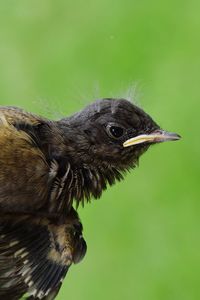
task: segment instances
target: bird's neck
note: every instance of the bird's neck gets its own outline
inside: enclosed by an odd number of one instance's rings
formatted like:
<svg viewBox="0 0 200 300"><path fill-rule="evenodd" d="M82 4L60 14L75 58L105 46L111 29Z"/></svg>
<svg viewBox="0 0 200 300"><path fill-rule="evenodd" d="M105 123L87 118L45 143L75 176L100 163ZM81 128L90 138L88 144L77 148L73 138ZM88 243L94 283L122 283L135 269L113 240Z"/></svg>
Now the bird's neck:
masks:
<svg viewBox="0 0 200 300"><path fill-rule="evenodd" d="M89 202L92 197L98 199L101 195L103 190L106 190L107 184L112 185L117 181L123 180L123 175L115 168L111 166L96 166L83 164L81 165L74 165L70 163L70 161L65 160L65 163L62 159L62 161L52 161L51 171L52 177L54 176L53 182L52 197L51 201L52 205L50 208L51 211L60 211L58 212L67 211L70 207L75 199L77 205L82 204L83 206L85 202ZM55 201L55 194L57 199Z"/></svg>
<svg viewBox="0 0 200 300"><path fill-rule="evenodd" d="M71 206L73 201L75 200L77 204L89 202L92 197L98 199L101 195L103 190L105 190L108 184L113 185L116 181L120 181L124 177L121 173L115 166L106 164L99 161L92 156L89 155L89 148L87 149L82 145L81 140L79 141L79 137L74 133L72 129L65 124L59 122L59 131L55 131L54 126L52 129L52 139L51 148L47 150L50 154L51 168L50 174L52 182L51 186L52 186L51 192L52 198L50 201L51 211L59 211L68 210Z"/></svg>

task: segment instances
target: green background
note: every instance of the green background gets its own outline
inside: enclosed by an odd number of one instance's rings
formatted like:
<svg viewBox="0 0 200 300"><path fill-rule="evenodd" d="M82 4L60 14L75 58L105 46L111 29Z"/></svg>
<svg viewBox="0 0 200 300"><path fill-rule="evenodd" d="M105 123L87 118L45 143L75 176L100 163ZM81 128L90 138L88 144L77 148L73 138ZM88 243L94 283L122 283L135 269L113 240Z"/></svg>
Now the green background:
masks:
<svg viewBox="0 0 200 300"><path fill-rule="evenodd" d="M125 181L107 190L100 201L94 201L79 211L84 225L84 235L88 245L87 257L78 265L72 266L57 299L91 300L125 299L146 300L200 300L200 223L199 186L200 164L199 150L200 78L200 2L195 0L185 1L174 0L164 1L153 0L111 1L112 0L90 1L7 0L0 2L0 105L15 105L52 118L57 118L80 109L94 99L104 97L131 97L150 114L163 128L180 133L184 137L180 142L157 145L145 154L140 161L140 167L127 176Z"/></svg>

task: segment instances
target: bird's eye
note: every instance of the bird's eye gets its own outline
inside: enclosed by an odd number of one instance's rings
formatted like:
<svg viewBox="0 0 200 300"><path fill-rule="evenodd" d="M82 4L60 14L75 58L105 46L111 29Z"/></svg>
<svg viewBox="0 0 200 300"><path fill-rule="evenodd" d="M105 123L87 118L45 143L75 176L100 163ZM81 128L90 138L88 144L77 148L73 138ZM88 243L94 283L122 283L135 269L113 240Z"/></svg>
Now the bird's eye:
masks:
<svg viewBox="0 0 200 300"><path fill-rule="evenodd" d="M119 126L113 125L111 125L109 124L106 129L107 129L107 131L110 137L111 136L113 138L117 139L123 136L124 132L124 128Z"/></svg>

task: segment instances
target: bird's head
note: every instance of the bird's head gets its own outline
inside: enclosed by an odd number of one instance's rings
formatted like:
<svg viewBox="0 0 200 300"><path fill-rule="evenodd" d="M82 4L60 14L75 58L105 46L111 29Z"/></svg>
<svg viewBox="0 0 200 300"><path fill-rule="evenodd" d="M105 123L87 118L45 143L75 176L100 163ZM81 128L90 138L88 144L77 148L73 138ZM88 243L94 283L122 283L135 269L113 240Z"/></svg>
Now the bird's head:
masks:
<svg viewBox="0 0 200 300"><path fill-rule="evenodd" d="M124 99L109 99L108 98L94 102L78 113L68 118L62 120L70 129L68 145L73 153L72 157L79 163L81 162L86 165L90 165L99 167L104 166L105 168L110 167L122 171L130 168L136 165L141 154L145 152L151 144L172 140L177 140L181 137L175 133L171 133L161 130L159 126L154 122L152 118L141 109Z"/></svg>

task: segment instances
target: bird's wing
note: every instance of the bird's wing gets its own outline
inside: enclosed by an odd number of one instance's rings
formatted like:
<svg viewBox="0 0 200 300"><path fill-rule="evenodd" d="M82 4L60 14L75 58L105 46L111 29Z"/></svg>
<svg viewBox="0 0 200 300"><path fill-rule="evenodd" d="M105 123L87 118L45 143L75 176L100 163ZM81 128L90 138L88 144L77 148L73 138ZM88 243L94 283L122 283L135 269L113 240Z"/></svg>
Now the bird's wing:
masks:
<svg viewBox="0 0 200 300"><path fill-rule="evenodd" d="M40 124L40 120L33 116L26 113L19 109L1 107L0 110L0 212L18 212L34 211L43 206L46 201L48 196L49 172L49 166L44 155L33 136L33 129Z"/></svg>
<svg viewBox="0 0 200 300"><path fill-rule="evenodd" d="M19 218L14 218L9 216L5 216L0 219L0 299L13 300L19 300L23 295L25 299L34 299L53 300L56 296L59 290L63 280L71 264L80 261L85 254L86 250L86 244L82 236L82 227L76 214L73 210L71 214L67 217L67 223L53 224L47 219L33 218L26 216Z"/></svg>

